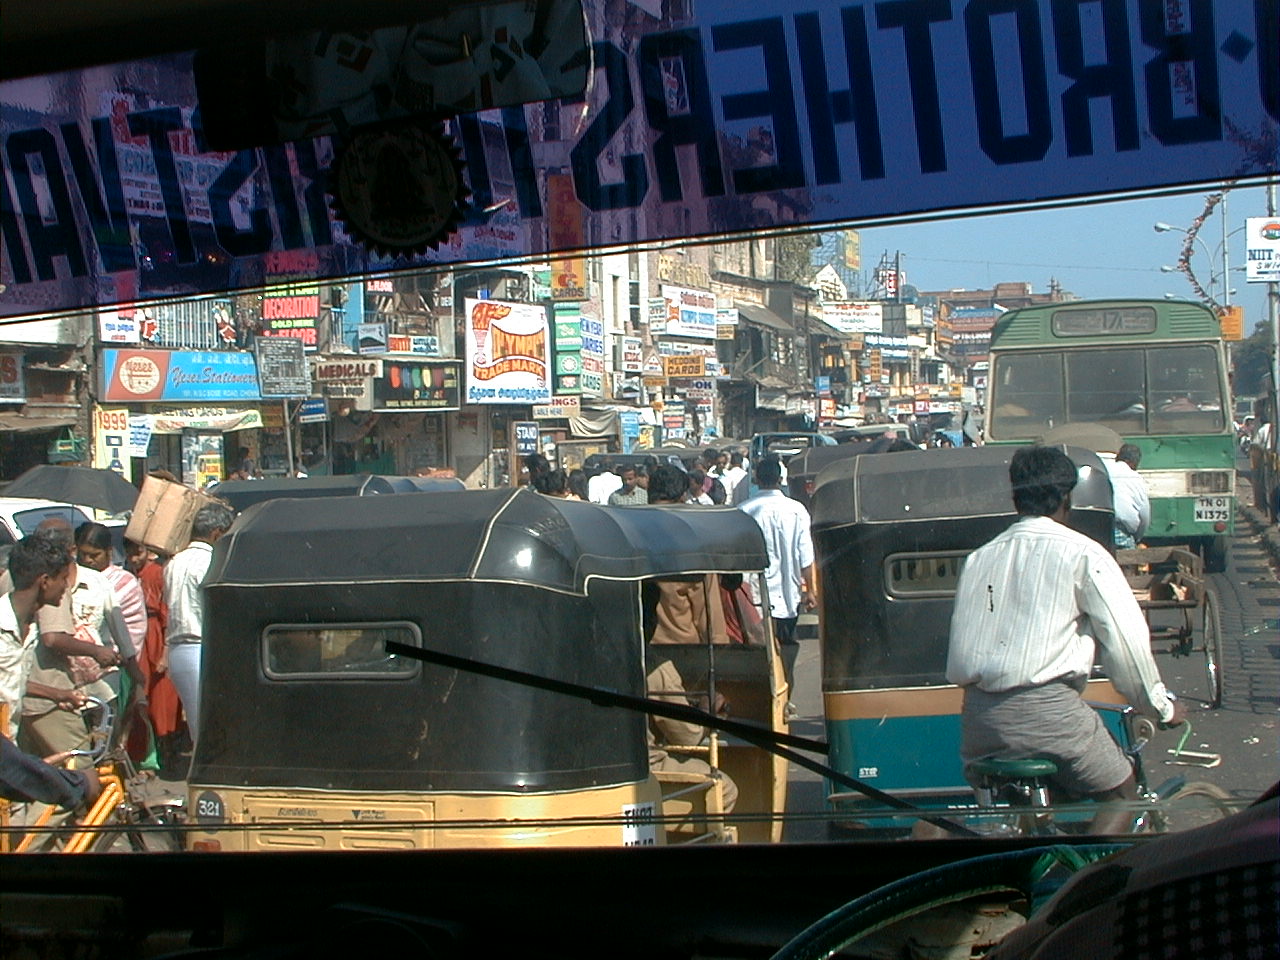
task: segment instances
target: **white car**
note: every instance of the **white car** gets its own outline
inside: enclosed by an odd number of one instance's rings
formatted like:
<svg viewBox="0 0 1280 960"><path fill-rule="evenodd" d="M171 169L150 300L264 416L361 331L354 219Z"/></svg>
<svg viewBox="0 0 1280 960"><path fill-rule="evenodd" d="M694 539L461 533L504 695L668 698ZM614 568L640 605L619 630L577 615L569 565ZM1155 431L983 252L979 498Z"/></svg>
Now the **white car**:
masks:
<svg viewBox="0 0 1280 960"><path fill-rule="evenodd" d="M55 516L64 518L70 523L73 530L83 523L91 521L90 510L74 505L39 499L15 498L0 498L0 546L10 545L35 530L41 521L48 517Z"/></svg>

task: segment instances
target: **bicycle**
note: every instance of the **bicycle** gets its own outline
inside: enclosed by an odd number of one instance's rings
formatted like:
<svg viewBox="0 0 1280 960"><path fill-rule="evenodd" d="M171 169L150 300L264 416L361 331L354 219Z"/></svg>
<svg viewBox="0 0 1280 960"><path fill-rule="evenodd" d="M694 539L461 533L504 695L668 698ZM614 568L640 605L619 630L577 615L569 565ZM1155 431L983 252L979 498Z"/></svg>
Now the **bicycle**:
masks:
<svg viewBox="0 0 1280 960"><path fill-rule="evenodd" d="M183 848L180 829L186 821L184 801L178 800L154 803L147 799L142 788L144 779L125 750L115 711L103 700L91 696L82 712L96 714L96 723L89 735L89 748L70 752L66 759L86 758L96 772L101 788L99 795L83 815L75 819L51 806L44 809L34 822L22 828L10 828L11 833L21 832L21 838L12 847L13 852L69 853L149 851L177 851Z"/></svg>
<svg viewBox="0 0 1280 960"><path fill-rule="evenodd" d="M983 833L1031 836L1059 836L1086 831L1098 805L1090 801L1074 804L1054 804L1049 782L1058 769L1051 759L1031 757L1007 760L983 760L970 767L983 780L975 789L979 809L969 812L979 819L978 829ZM1161 833L1192 828L1222 818L1233 812L1231 796L1216 785L1175 775L1152 787L1143 762L1143 750L1155 734L1156 724L1136 713L1132 707L1093 703L1095 709L1119 714L1120 744L1133 763L1138 797L1132 804L1133 816L1129 833ZM1186 756L1209 756L1183 754L1189 725L1176 752Z"/></svg>

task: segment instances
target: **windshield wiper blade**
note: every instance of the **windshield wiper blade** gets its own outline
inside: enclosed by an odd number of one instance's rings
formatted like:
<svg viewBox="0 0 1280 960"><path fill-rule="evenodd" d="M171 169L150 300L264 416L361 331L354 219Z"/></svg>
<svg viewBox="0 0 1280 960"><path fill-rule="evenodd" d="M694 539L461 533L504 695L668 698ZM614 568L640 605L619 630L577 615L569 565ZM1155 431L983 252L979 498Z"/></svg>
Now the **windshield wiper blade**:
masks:
<svg viewBox="0 0 1280 960"><path fill-rule="evenodd" d="M699 724L740 738L787 760L890 807L908 812L922 820L962 837L979 837L977 832L946 818L932 814L907 801L878 789L797 752L793 748L823 755L830 753L826 742L798 736L716 716L696 707L628 695L604 688L587 686L395 641L387 641L384 648L391 654L586 700L599 706L629 709L645 714Z"/></svg>

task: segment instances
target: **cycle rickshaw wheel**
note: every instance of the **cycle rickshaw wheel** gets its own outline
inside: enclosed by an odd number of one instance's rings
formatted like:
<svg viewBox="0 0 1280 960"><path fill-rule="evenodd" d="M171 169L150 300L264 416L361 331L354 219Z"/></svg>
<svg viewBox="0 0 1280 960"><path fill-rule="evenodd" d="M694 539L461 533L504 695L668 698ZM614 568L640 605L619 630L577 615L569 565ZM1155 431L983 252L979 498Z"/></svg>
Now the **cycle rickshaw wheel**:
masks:
<svg viewBox="0 0 1280 960"><path fill-rule="evenodd" d="M1202 648L1205 658L1205 668L1209 694L1209 706L1216 709L1220 707L1223 701L1224 686L1222 672L1223 657L1221 616L1216 595L1212 590L1206 590L1202 606L1201 638Z"/></svg>
<svg viewBox="0 0 1280 960"><path fill-rule="evenodd" d="M1208 782L1192 782L1184 786L1162 803L1160 807L1164 830L1170 832L1194 829L1227 817L1233 812L1231 795L1221 788Z"/></svg>

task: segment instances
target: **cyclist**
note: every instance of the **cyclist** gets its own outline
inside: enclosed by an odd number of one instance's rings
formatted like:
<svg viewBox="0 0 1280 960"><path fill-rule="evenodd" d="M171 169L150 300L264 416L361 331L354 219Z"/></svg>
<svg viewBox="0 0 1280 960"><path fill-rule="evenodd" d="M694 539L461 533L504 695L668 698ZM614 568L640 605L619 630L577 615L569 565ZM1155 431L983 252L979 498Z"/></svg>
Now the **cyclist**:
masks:
<svg viewBox="0 0 1280 960"><path fill-rule="evenodd" d="M1048 758L1059 766L1052 783L1061 793L1105 802L1137 798L1133 766L1082 696L1097 651L1115 688L1141 713L1172 725L1182 722L1185 710L1165 689L1151 654L1149 627L1118 565L1101 545L1066 526L1078 468L1064 453L1053 447L1027 447L1014 453L1009 471L1018 522L968 557L958 582L946 677L965 689L961 752L967 766L984 759ZM1121 832L1128 828L1128 815L1122 806L1102 807L1092 823L1096 833Z"/></svg>

